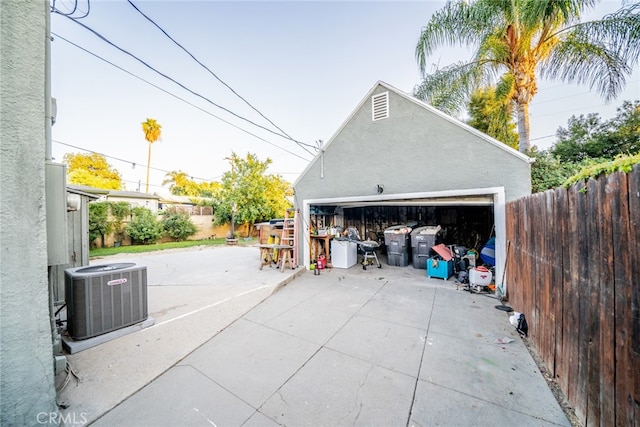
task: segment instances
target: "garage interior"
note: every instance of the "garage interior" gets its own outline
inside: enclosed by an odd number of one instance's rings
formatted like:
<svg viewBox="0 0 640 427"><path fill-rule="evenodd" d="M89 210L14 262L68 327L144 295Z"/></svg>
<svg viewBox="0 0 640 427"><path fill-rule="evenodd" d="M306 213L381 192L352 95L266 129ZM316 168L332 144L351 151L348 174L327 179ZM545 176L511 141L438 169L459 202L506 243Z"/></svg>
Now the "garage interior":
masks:
<svg viewBox="0 0 640 427"><path fill-rule="evenodd" d="M404 200L346 203L338 205L330 205L314 204L310 206L310 231L323 233L336 228L338 232L354 226L363 240L372 240L380 243L381 262L386 263L386 252L384 232L387 228L398 225L408 225L414 229L423 226L440 226L441 230L436 239L436 244L462 246L468 249L475 249L477 254L494 233L494 210L492 197L479 196L465 199L448 198L424 200Z"/></svg>

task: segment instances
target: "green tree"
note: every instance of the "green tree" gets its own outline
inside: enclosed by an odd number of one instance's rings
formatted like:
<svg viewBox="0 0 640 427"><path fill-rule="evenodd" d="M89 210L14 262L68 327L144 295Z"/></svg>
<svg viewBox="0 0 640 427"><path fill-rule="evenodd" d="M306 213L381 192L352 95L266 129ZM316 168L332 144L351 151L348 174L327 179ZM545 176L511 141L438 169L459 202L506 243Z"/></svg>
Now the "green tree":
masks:
<svg viewBox="0 0 640 427"><path fill-rule="evenodd" d="M146 121L141 123L145 138L148 143L148 152L147 171L145 192L148 193L149 181L150 162L151 152L151 148L152 144L156 142L160 138L161 134L161 126L156 120L148 117Z"/></svg>
<svg viewBox="0 0 640 427"><path fill-rule="evenodd" d="M557 141L550 150L551 154L559 160L564 162L579 163L591 157L587 152L586 148L593 139L595 135L599 134L602 127L602 122L598 113L591 113L587 115L573 116L568 120L567 128L560 127L556 133Z"/></svg>
<svg viewBox="0 0 640 427"><path fill-rule="evenodd" d="M122 185L121 176L118 171L109 164L103 155L96 153L87 154L75 153L64 154L63 161L68 166L67 171L67 178L69 183L73 184L90 186L90 187L113 190L120 190Z"/></svg>
<svg viewBox="0 0 640 427"><path fill-rule="evenodd" d="M538 152L534 146L527 154L531 157L536 158L535 162L531 166L531 177L532 193L541 192L562 186L568 178L578 172L581 168L580 164L569 162L562 162L555 157L548 151Z"/></svg>
<svg viewBox="0 0 640 427"><path fill-rule="evenodd" d="M470 117L468 124L473 127L500 141L513 148L518 149L518 135L516 131L516 126L512 119L511 103L496 98L495 93L495 88L483 88L475 91L471 96L469 104L469 113Z"/></svg>
<svg viewBox="0 0 640 427"><path fill-rule="evenodd" d="M416 47L416 57L424 79L414 90L414 95L453 115L466 106L473 89L495 83L497 99L510 101L516 108L520 151L525 154L530 147L529 105L537 90L537 76L569 82L585 83L592 87L607 100L613 99L624 86L626 76L630 75L640 53L640 4L632 4L598 20L580 23L580 16L596 4L596 0L459 0L449 2L434 14L422 31ZM457 44L474 48L472 61L453 64L430 74L426 72L428 56L439 46Z"/></svg>
<svg viewBox="0 0 640 427"><path fill-rule="evenodd" d="M131 221L126 228L126 232L135 243L150 244L154 243L164 235L164 231L162 223L156 219L156 215L148 209L144 207L133 207L132 212L133 216Z"/></svg>
<svg viewBox="0 0 640 427"><path fill-rule="evenodd" d="M569 120L566 128L560 127L556 133L557 141L550 150L554 157L563 162L580 163L590 159L603 160L610 160L619 155L634 154L640 152L640 101L631 102L626 100L617 110L617 115L610 120L603 121L597 113L591 113L586 116L582 115L578 117L572 116Z"/></svg>
<svg viewBox="0 0 640 427"><path fill-rule="evenodd" d="M104 236L108 234L112 231L112 224L109 220L109 202L91 202L89 205L89 240L91 245L97 238L101 238L101 246L105 247L105 241Z"/></svg>
<svg viewBox="0 0 640 427"><path fill-rule="evenodd" d="M163 228L166 234L177 241L183 241L197 232L197 228L190 219L188 215L183 213L166 213L162 221Z"/></svg>
<svg viewBox="0 0 640 427"><path fill-rule="evenodd" d="M291 207L290 203L286 200L286 196L291 193L289 186L280 176L267 174L267 170L272 160L260 161L255 154L248 153L245 158L241 158L237 154L233 153L228 159L231 165L231 170L223 174L220 190L215 208L215 223L219 225L227 223L234 217L234 226L246 223L252 224L261 221L283 216L286 208ZM235 205L235 214L233 211Z"/></svg>
<svg viewBox="0 0 640 427"><path fill-rule="evenodd" d="M120 242L124 239L124 234L123 223L124 219L131 215L131 205L127 202L108 202L111 219L112 229L114 233L114 237L115 241Z"/></svg>
<svg viewBox="0 0 640 427"><path fill-rule="evenodd" d="M213 198L220 188L220 183L216 182L206 182L198 183L193 180L183 171L172 171L165 174L165 179L162 184L165 185L169 184L171 194L185 196Z"/></svg>

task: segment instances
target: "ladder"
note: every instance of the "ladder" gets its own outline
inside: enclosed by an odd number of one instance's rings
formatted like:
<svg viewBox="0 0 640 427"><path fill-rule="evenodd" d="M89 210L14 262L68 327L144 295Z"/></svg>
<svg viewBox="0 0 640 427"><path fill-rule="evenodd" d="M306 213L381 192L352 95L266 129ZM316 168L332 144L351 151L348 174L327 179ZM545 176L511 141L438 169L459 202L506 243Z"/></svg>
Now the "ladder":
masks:
<svg viewBox="0 0 640 427"><path fill-rule="evenodd" d="M290 261L292 268L297 268L298 264L298 236L297 232L298 226L298 219L299 213L297 209L289 208L285 212L284 222L282 232L282 236L280 242L283 245L288 245L292 247L292 257Z"/></svg>

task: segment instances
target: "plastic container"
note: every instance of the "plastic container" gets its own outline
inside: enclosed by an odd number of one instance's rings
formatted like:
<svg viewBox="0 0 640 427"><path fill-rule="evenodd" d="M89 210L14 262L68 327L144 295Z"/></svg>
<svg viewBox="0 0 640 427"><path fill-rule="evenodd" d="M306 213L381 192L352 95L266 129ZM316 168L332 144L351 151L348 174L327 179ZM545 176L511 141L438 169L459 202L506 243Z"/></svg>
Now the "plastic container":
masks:
<svg viewBox="0 0 640 427"><path fill-rule="evenodd" d="M387 228L384 232L385 240L385 244L387 248L387 264L394 266L407 266L409 263L410 235L412 228L404 225L398 225Z"/></svg>
<svg viewBox="0 0 640 427"><path fill-rule="evenodd" d="M432 256L433 252L431 248L436 244L441 227L439 226L426 226L422 227L418 227L411 232L411 242L412 264L415 269L425 269L428 258Z"/></svg>
<svg viewBox="0 0 640 427"><path fill-rule="evenodd" d="M324 269L326 266L326 258L324 255L320 255L317 260L317 269L320 270Z"/></svg>
<svg viewBox="0 0 640 427"><path fill-rule="evenodd" d="M446 280L453 275L453 260L446 261L438 257L433 257L428 259L426 264L427 268L427 276L430 278L440 278Z"/></svg>
<svg viewBox="0 0 640 427"><path fill-rule="evenodd" d="M473 268L469 270L469 281L470 285L478 287L486 287L491 283L492 279L492 273L486 268L482 266L478 266L480 267Z"/></svg>

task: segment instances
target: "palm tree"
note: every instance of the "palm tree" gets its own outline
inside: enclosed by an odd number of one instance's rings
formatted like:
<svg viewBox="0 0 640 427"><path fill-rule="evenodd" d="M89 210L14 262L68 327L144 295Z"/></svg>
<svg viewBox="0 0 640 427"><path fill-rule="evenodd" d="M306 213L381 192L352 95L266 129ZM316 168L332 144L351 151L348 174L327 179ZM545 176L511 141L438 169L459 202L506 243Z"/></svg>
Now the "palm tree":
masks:
<svg viewBox="0 0 640 427"><path fill-rule="evenodd" d="M161 125L157 123L156 119L147 118L146 122L142 122L142 128L145 135L145 139L148 143L148 156L147 167L146 186L145 193L148 193L149 183L150 158L151 154L151 145L159 139L161 135Z"/></svg>
<svg viewBox="0 0 640 427"><path fill-rule="evenodd" d="M537 90L537 75L570 83L587 83L608 101L614 98L624 86L626 77L632 72L640 54L640 5L634 3L598 20L580 23L580 15L596 4L595 0L456 0L448 3L434 14L422 30L416 49L416 56L424 81L413 90L415 96L450 114L459 113L466 105L474 89L495 84L497 99L510 100L511 107L516 109L520 151L525 153L530 149L529 105ZM474 58L468 62L460 62L435 71L430 74L426 73L427 57L439 46L457 44L474 48Z"/></svg>

